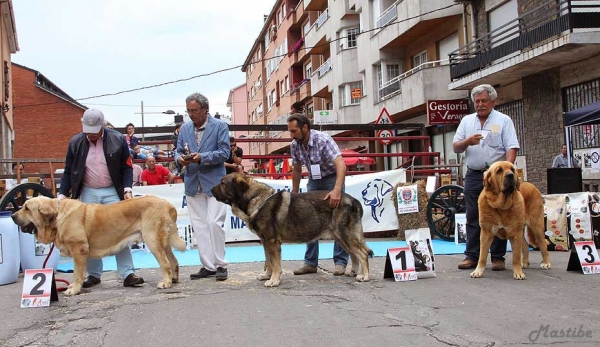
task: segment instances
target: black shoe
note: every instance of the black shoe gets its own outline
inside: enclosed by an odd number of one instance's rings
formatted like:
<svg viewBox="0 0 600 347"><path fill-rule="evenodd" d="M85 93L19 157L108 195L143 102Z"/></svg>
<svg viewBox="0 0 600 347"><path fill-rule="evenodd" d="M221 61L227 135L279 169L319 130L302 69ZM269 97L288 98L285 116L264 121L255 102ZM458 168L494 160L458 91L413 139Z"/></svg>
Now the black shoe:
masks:
<svg viewBox="0 0 600 347"><path fill-rule="evenodd" d="M196 273L194 273L190 275L190 279L194 280L197 279L204 278L215 275L218 272L214 271L210 271L203 267Z"/></svg>
<svg viewBox="0 0 600 347"><path fill-rule="evenodd" d="M132 273L126 277L123 282L123 286L126 287L132 287L143 284L144 283L144 279L141 277L137 276L133 273Z"/></svg>
<svg viewBox="0 0 600 347"><path fill-rule="evenodd" d="M219 281L223 281L227 279L228 277L228 272L226 268L221 267L217 267L216 272L216 280Z"/></svg>
<svg viewBox="0 0 600 347"><path fill-rule="evenodd" d="M84 288L89 288L101 283L101 279L90 275L86 279L83 283L82 286Z"/></svg>

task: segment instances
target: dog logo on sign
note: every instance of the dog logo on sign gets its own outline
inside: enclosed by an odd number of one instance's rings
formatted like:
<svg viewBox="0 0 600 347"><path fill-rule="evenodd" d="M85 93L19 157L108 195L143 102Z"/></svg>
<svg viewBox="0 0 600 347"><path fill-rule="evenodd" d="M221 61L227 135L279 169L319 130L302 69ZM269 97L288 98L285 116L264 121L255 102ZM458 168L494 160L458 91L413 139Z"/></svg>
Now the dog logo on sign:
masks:
<svg viewBox="0 0 600 347"><path fill-rule="evenodd" d="M376 222L380 224L379 218L382 215L385 208L383 205L387 195L392 193L393 189L392 185L388 182L382 179L375 179L367 184L366 188L362 192L363 202L365 206L369 206L371 210L371 215Z"/></svg>

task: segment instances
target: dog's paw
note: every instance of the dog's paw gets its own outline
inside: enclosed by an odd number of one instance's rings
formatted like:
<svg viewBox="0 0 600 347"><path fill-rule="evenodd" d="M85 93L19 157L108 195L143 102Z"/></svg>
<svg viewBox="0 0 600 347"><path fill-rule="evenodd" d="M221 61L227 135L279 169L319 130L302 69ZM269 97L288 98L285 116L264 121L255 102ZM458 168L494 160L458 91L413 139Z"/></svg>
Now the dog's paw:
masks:
<svg viewBox="0 0 600 347"><path fill-rule="evenodd" d="M517 280L522 280L526 279L526 278L525 274L521 271L522 272L514 272L513 274L513 278Z"/></svg>
<svg viewBox="0 0 600 347"><path fill-rule="evenodd" d="M546 270L551 269L552 266L551 263L540 263L540 267L541 269L545 269Z"/></svg>
<svg viewBox="0 0 600 347"><path fill-rule="evenodd" d="M528 263L521 263L521 267L524 268L529 268L530 264L531 263L526 262Z"/></svg>
<svg viewBox="0 0 600 347"><path fill-rule="evenodd" d="M257 276L257 280L262 281L269 280L271 278L271 274L269 274L265 272L266 273L263 273Z"/></svg>
<svg viewBox="0 0 600 347"><path fill-rule="evenodd" d="M179 278L172 278L172 283L179 283Z"/></svg>
<svg viewBox="0 0 600 347"><path fill-rule="evenodd" d="M345 272L345 276L352 277L356 277L357 275L355 271L351 269L347 269Z"/></svg>
<svg viewBox="0 0 600 347"><path fill-rule="evenodd" d="M160 289L167 289L172 287L172 282L168 281L162 281L158 283L157 288Z"/></svg>
<svg viewBox="0 0 600 347"><path fill-rule="evenodd" d="M356 281L361 282L369 282L370 280L369 276L367 275L357 275L356 277Z"/></svg>
<svg viewBox="0 0 600 347"><path fill-rule="evenodd" d="M267 280L264 284L265 287L278 287L280 283L280 281L279 280Z"/></svg>
<svg viewBox="0 0 600 347"><path fill-rule="evenodd" d="M471 278L481 278L483 277L484 269L475 269L470 275Z"/></svg>
<svg viewBox="0 0 600 347"><path fill-rule="evenodd" d="M69 285L68 287L66 291L65 289L64 295L67 296L76 295L80 294L80 291L82 290L75 290L72 285Z"/></svg>

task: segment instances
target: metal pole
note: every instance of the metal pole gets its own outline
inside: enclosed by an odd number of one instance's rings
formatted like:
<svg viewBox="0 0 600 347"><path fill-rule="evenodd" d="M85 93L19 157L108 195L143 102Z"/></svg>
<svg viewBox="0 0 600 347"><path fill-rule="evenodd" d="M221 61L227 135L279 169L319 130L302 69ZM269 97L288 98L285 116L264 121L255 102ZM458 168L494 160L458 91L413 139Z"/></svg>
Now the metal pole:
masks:
<svg viewBox="0 0 600 347"><path fill-rule="evenodd" d="M143 101L141 101L141 114L142 128L144 128L144 110ZM142 141L144 141L145 137L144 133L142 133Z"/></svg>

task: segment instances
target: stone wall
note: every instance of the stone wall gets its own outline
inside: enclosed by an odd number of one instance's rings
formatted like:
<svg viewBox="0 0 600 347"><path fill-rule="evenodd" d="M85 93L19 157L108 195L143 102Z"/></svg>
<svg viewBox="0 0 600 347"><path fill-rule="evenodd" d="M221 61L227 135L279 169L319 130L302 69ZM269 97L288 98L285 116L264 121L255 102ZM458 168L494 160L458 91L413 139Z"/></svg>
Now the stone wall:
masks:
<svg viewBox="0 0 600 347"><path fill-rule="evenodd" d="M525 115L525 126L527 153L527 159L528 181L536 185L541 192L545 193L547 189L546 169L551 167L553 158L560 152L560 148L564 140L564 130L562 118L562 102L559 70L555 68L524 77L522 81L524 109Z"/></svg>

